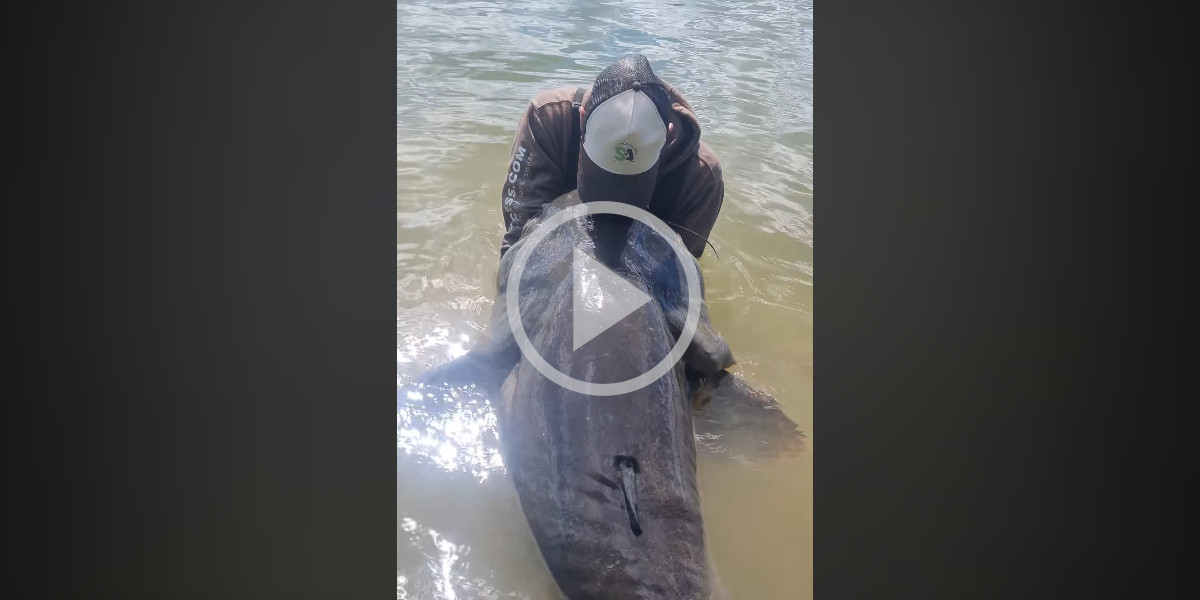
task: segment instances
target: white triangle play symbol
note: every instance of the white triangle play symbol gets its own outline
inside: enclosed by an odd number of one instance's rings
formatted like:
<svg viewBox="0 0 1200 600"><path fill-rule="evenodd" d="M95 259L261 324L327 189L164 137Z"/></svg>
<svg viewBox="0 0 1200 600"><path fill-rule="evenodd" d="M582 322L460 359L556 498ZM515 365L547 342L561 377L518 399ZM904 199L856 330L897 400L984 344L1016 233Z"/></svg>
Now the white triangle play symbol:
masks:
<svg viewBox="0 0 1200 600"><path fill-rule="evenodd" d="M573 252L573 350L577 350L589 341L649 301L651 297L583 252L576 248Z"/></svg>

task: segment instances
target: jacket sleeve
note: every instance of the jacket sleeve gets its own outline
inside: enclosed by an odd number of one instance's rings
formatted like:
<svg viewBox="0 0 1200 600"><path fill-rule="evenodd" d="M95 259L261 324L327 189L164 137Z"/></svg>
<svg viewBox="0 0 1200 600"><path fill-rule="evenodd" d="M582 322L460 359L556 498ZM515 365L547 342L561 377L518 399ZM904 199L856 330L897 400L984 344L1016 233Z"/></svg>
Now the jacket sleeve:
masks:
<svg viewBox="0 0 1200 600"><path fill-rule="evenodd" d="M566 187L564 172L567 142L559 124L563 116L561 102L542 105L535 101L530 103L519 124L510 155L502 191L502 208L505 230L500 250L501 256L520 238L522 229L530 217L537 215L543 205L570 191Z"/></svg>
<svg viewBox="0 0 1200 600"><path fill-rule="evenodd" d="M677 224L687 229L677 229L688 250L698 259L702 256L723 204L724 192L724 184L721 166L715 154L707 146L702 143L697 159L687 176L675 205L671 207L663 218L669 222Z"/></svg>
<svg viewBox="0 0 1200 600"><path fill-rule="evenodd" d="M702 256L723 203L723 180L717 180L698 192L695 200L696 210L690 214L684 225L697 235L682 232L681 237L686 241L685 245L697 260Z"/></svg>

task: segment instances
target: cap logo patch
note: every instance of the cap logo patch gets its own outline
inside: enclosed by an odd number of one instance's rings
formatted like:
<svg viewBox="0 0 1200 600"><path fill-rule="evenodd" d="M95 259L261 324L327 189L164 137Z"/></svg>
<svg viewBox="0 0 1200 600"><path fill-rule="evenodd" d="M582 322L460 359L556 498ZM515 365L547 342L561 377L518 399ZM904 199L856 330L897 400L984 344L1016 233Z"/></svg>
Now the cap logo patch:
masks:
<svg viewBox="0 0 1200 600"><path fill-rule="evenodd" d="M614 158L619 161L634 162L637 153L637 149L627 142L619 142L614 147Z"/></svg>
<svg viewBox="0 0 1200 600"><path fill-rule="evenodd" d="M643 92L626 90L600 103L586 117L586 133L582 139L583 153L600 169L616 175L638 175L652 169L658 162L666 140L667 126L653 100Z"/></svg>

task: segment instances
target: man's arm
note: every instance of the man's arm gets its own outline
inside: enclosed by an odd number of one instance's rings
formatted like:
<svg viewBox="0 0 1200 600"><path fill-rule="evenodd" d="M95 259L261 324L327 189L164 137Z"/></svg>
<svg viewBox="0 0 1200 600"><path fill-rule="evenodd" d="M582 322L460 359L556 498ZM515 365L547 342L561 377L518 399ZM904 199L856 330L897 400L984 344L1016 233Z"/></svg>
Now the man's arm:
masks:
<svg viewBox="0 0 1200 600"><path fill-rule="evenodd" d="M698 196L697 209L688 215L681 224L695 233L682 232L681 236L685 241L685 245L697 260L702 256L714 226L723 202L723 181L717 180L699 192Z"/></svg>
<svg viewBox="0 0 1200 600"><path fill-rule="evenodd" d="M529 218L537 215L542 206L567 192L566 159L569 141L571 100L570 92L555 90L540 95L531 102L518 125L502 188L502 210L506 232L503 238L500 251L502 256L520 237L522 229ZM572 170L577 165L569 165Z"/></svg>
<svg viewBox="0 0 1200 600"><path fill-rule="evenodd" d="M690 167L676 204L666 211L662 218L669 223L675 225L688 250L698 259L702 256L722 206L724 194L723 176L719 160L709 147L702 142L696 160Z"/></svg>

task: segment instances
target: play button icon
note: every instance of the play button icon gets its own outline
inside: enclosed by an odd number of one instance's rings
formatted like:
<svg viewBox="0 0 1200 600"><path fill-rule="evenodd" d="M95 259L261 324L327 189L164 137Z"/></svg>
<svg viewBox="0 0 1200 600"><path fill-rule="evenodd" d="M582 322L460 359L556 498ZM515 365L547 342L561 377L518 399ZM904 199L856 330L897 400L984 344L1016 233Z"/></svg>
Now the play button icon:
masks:
<svg viewBox="0 0 1200 600"><path fill-rule="evenodd" d="M589 341L651 300L648 295L575 247L573 251L573 350L577 350Z"/></svg>
<svg viewBox="0 0 1200 600"><path fill-rule="evenodd" d="M553 214L524 239L519 249L514 246L515 258L509 273L505 299L507 319L515 340L525 360L547 378L565 388L587 396L616 396L629 393L650 385L675 367L686 351L698 327L702 301L698 264L668 225L645 210L628 204L606 201L576 204ZM520 312L522 272L535 247L557 227L569 221L596 214L615 214L633 219L651 228L667 242L677 257L687 281L687 312L681 333L667 355L648 371L625 381L613 382L591 382L570 377L549 363L537 351L525 330ZM576 247L572 254L573 350L577 350L650 301L647 294Z"/></svg>

